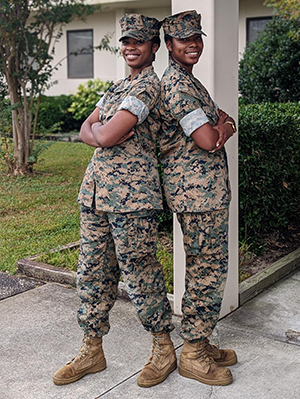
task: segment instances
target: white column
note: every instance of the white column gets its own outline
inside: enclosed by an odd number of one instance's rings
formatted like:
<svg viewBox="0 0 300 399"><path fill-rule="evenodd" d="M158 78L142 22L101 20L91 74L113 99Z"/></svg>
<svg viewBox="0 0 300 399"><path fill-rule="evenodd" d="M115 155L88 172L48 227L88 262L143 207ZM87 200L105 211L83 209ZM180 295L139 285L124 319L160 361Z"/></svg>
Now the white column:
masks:
<svg viewBox="0 0 300 399"><path fill-rule="evenodd" d="M129 73L129 70L122 56L120 55L116 57L116 80L124 79ZM116 42L116 46L120 46L120 42L118 41L121 36L121 31L120 27L119 20L124 14L125 13L125 9L117 9L115 15L115 22Z"/></svg>
<svg viewBox="0 0 300 399"><path fill-rule="evenodd" d="M208 35L204 39L204 51L198 64L194 66L193 73L206 87L217 104L234 118L237 123L238 119L238 4L238 0L184 0L172 0L172 14L188 10L195 10L202 15L202 29ZM237 134L225 144L228 156L230 179L232 190L232 201L230 207L229 230L229 270L221 312L221 318L238 307L238 141ZM174 217L174 313L181 315L181 300L184 290L185 266L180 225Z"/></svg>

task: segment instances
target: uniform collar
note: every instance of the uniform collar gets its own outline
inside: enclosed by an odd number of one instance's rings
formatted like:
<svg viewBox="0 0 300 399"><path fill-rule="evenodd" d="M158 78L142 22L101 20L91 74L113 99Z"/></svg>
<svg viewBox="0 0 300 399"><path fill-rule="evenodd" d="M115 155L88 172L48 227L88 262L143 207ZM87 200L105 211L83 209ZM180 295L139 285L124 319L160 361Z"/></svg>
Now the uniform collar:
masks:
<svg viewBox="0 0 300 399"><path fill-rule="evenodd" d="M154 71L154 68L152 64L151 66L149 66L144 69L140 72L131 80L131 75L128 75L126 79L128 82L132 82L135 81L135 80L140 78L140 77L148 75L150 71L151 72Z"/></svg>
<svg viewBox="0 0 300 399"><path fill-rule="evenodd" d="M191 73L190 73L184 68L176 61L170 56L169 58L170 60L170 66L174 68L185 75L191 78L194 78L194 75Z"/></svg>

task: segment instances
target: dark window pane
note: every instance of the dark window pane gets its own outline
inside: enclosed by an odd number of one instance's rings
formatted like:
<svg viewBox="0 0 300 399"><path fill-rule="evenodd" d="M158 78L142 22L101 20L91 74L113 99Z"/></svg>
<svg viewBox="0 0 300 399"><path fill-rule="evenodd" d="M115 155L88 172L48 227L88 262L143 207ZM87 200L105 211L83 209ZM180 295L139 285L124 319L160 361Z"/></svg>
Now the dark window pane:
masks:
<svg viewBox="0 0 300 399"><path fill-rule="evenodd" d="M256 40L258 33L264 30L266 25L271 19L273 17L261 17L257 18L247 18L247 42L253 42Z"/></svg>
<svg viewBox="0 0 300 399"><path fill-rule="evenodd" d="M85 54L83 55L73 56L69 56L68 73L68 77L71 78L92 78L93 76L93 54Z"/></svg>
<svg viewBox="0 0 300 399"><path fill-rule="evenodd" d="M67 31L67 40L68 54L70 54L68 58L68 78L93 78L93 34L92 30L80 30L78 31ZM77 55L71 54L72 53L77 53Z"/></svg>

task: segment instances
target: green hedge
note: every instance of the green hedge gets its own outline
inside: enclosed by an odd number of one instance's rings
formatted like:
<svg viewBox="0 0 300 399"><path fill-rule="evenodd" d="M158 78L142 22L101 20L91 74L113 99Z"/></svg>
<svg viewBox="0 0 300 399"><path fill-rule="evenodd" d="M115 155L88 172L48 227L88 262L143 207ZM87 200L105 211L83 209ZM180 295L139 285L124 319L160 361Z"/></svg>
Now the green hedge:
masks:
<svg viewBox="0 0 300 399"><path fill-rule="evenodd" d="M48 96L42 95L40 103L38 117L37 129L38 133L49 132L53 133L60 132L64 133L74 131L79 131L81 125L81 121L75 120L73 114L69 109L71 105L73 100L73 96L69 95L52 96Z"/></svg>
<svg viewBox="0 0 300 399"><path fill-rule="evenodd" d="M102 81L99 79L91 79L82 84L79 85L75 94L73 95L47 96L42 95L38 115L38 133L48 132L55 133L60 132L65 133L73 131L79 131L82 123L91 113L95 108L96 104L99 100L112 84L110 81Z"/></svg>
<svg viewBox="0 0 300 399"><path fill-rule="evenodd" d="M82 122L93 112L95 108L97 103L107 90L112 86L113 82L111 81L103 81L98 78L96 79L91 79L82 84L79 85L76 92L72 97L72 103L69 109L70 112L72 112L74 119Z"/></svg>
<svg viewBox="0 0 300 399"><path fill-rule="evenodd" d="M299 19L291 20L284 18L274 17L267 25L263 32L259 33L257 39L252 43L248 43L239 65L239 90L245 102L249 104L265 102L296 102L300 100L300 42L299 38L300 28L300 23Z"/></svg>
<svg viewBox="0 0 300 399"><path fill-rule="evenodd" d="M246 240L255 247L264 233L284 228L292 221L300 218L300 103L262 103L258 104L246 105L241 104L239 110L239 196L240 204L239 208L240 236L241 241Z"/></svg>

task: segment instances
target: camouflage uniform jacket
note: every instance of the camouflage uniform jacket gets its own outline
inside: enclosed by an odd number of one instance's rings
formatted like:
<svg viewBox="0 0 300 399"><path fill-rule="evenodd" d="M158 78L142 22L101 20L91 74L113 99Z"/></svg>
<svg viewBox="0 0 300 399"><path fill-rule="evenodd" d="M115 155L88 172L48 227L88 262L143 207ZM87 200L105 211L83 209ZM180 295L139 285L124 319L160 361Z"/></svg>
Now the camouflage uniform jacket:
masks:
<svg viewBox="0 0 300 399"><path fill-rule="evenodd" d="M159 103L160 87L159 80L152 66L144 69L132 80L128 77L117 82L110 88L97 104L100 109L99 119L104 125L119 109L126 109L138 117L138 123L133 127L134 135L123 143L109 148L96 148L93 156L87 168L80 190L78 201L89 208L94 204L97 210L108 212L119 212L123 213L149 209L162 209L162 199L155 150L157 133L160 127L160 120L158 107Z"/></svg>
<svg viewBox="0 0 300 399"><path fill-rule="evenodd" d="M160 110L162 126L159 137L164 175L164 187L167 201L171 210L175 212L203 212L226 208L230 205L230 192L226 154L225 149L212 153L201 149L194 141L191 136L193 132L207 122L214 126L219 118L216 105L205 88L193 75L189 73L174 60L170 60L170 64L164 73L161 82L161 97Z"/></svg>

